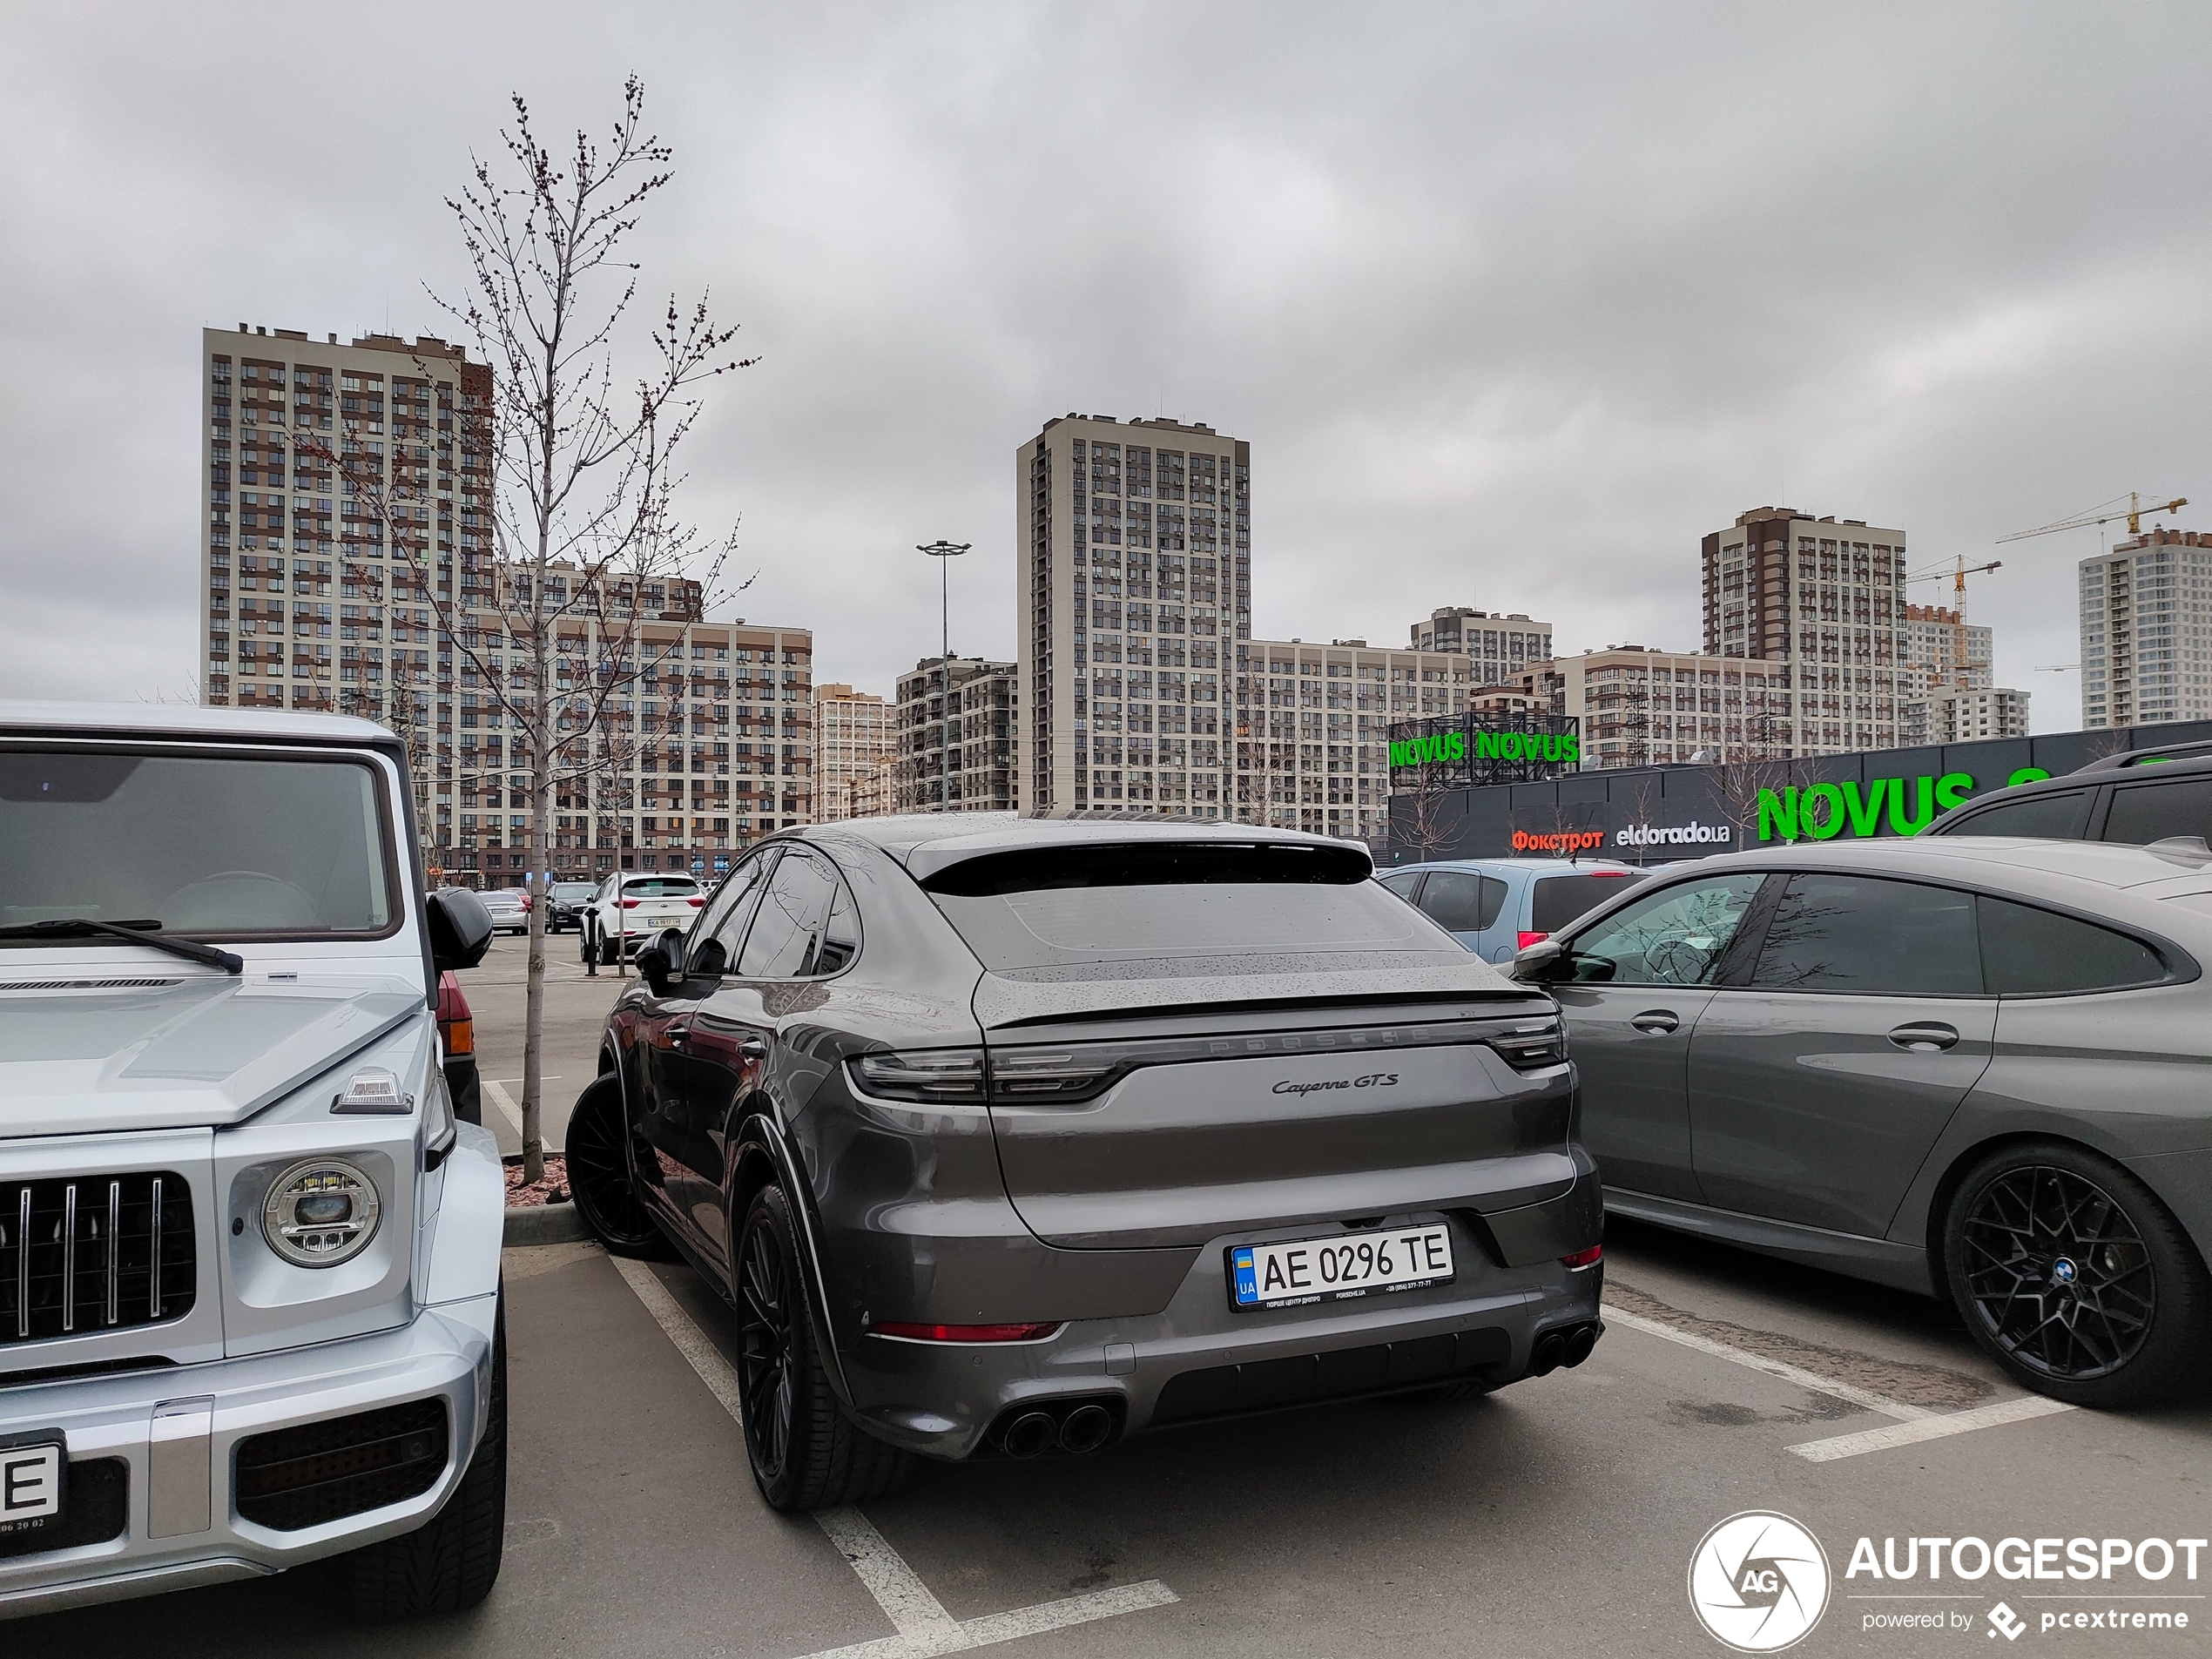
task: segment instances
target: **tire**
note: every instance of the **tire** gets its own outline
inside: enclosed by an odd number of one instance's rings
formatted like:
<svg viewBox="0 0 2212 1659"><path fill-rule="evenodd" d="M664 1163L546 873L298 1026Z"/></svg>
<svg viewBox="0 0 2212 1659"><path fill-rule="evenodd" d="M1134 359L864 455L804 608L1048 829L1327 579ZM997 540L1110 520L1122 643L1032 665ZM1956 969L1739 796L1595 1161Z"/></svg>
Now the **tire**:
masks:
<svg viewBox="0 0 2212 1659"><path fill-rule="evenodd" d="M466 1610L485 1600L498 1575L502 1561L506 1490L507 1360L502 1296L496 1316L490 1401L486 1426L460 1481L435 1518L411 1533L365 1548L345 1557L352 1611L361 1621L377 1622Z"/></svg>
<svg viewBox="0 0 2212 1659"><path fill-rule="evenodd" d="M565 1166L571 1198L590 1232L612 1255L644 1259L674 1259L675 1252L637 1192L632 1174L619 1079L604 1073L580 1095L570 1116L564 1143Z"/></svg>
<svg viewBox="0 0 2212 1659"><path fill-rule="evenodd" d="M2212 1277L2186 1233L2155 1195L2127 1170L2077 1147L2049 1141L2002 1147L1973 1164L1959 1182L1945 1214L1945 1273L1955 1306L1977 1341L2013 1379L2031 1390L2076 1405L2107 1408L2148 1404L2200 1388L2212 1351Z"/></svg>
<svg viewBox="0 0 2212 1659"><path fill-rule="evenodd" d="M754 1482L770 1507L788 1514L871 1501L897 1490L912 1472L912 1454L867 1434L844 1415L828 1382L800 1278L801 1269L789 1204L780 1188L771 1184L755 1197L745 1216L736 1264L739 1351L738 1376L745 1448Z"/></svg>
<svg viewBox="0 0 2212 1659"><path fill-rule="evenodd" d="M620 948L619 941L608 941L603 937L597 940L597 947L599 966L616 966Z"/></svg>

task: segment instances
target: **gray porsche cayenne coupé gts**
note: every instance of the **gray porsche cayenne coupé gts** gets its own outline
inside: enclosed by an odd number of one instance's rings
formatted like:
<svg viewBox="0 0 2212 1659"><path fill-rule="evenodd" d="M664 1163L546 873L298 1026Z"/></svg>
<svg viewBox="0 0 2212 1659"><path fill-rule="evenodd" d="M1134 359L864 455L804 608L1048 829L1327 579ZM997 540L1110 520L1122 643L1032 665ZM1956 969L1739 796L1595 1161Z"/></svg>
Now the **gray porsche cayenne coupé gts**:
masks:
<svg viewBox="0 0 2212 1659"><path fill-rule="evenodd" d="M1427 1389L1476 1391L1581 1361L1599 1336L1601 1211L1594 1168L1576 1142L1575 1087L1551 997L1507 981L1377 883L1359 846L1250 827L959 816L849 820L776 836L742 860L687 933L662 934L606 1024L601 1074L578 1101L566 1143L572 1191L597 1235L617 1251L678 1249L736 1308L746 1446L759 1490L782 1510L859 1501L889 1489L914 1453L943 1459L1094 1450L1136 1430L1325 1399Z"/></svg>

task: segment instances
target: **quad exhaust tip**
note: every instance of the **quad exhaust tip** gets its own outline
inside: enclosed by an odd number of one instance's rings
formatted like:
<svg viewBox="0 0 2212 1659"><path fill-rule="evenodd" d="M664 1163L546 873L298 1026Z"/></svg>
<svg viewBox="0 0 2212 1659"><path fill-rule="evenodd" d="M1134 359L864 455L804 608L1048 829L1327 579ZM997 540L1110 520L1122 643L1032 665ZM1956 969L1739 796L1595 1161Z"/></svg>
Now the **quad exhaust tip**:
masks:
<svg viewBox="0 0 2212 1659"><path fill-rule="evenodd" d="M1059 1432L1059 1442L1062 1449L1071 1453L1081 1454L1096 1451L1110 1439L1114 1429L1113 1415L1103 1405L1090 1403L1079 1406L1069 1413Z"/></svg>
<svg viewBox="0 0 2212 1659"><path fill-rule="evenodd" d="M1001 1446L1009 1456L1024 1459L1035 1457L1053 1447L1059 1437L1059 1428L1051 1416L1042 1411L1033 1411L1019 1416L1008 1425L1001 1436Z"/></svg>
<svg viewBox="0 0 2212 1659"><path fill-rule="evenodd" d="M1595 1321L1547 1332L1538 1339L1532 1352L1527 1375L1541 1377L1563 1366L1571 1369L1581 1365L1590 1357L1603 1328Z"/></svg>

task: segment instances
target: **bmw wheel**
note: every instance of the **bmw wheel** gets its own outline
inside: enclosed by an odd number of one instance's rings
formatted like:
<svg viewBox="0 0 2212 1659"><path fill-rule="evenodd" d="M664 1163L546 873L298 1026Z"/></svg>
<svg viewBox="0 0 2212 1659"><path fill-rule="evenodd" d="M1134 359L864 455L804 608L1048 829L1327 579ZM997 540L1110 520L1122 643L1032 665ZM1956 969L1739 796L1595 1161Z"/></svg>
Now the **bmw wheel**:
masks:
<svg viewBox="0 0 2212 1659"><path fill-rule="evenodd" d="M2211 1350L2212 1280L2187 1235L2151 1191L2121 1167L2063 1143L2036 1143L2001 1148L1971 1168L1952 1195L1945 1231L1946 1271L1954 1302L1978 1342L2020 1383L2051 1397L2090 1406L2133 1406L2168 1398L2202 1379Z"/></svg>
<svg viewBox="0 0 2212 1659"><path fill-rule="evenodd" d="M628 1150L619 1079L605 1073L587 1087L577 1102L565 1134L564 1159L571 1197L590 1231L612 1255L670 1260L675 1254L636 1191Z"/></svg>
<svg viewBox="0 0 2212 1659"><path fill-rule="evenodd" d="M788 1513L868 1501L897 1489L911 1469L911 1455L863 1432L844 1415L828 1381L804 1291L791 1211L782 1190L772 1184L755 1197L745 1215L737 1259L739 1386L746 1453L756 1485L772 1508Z"/></svg>

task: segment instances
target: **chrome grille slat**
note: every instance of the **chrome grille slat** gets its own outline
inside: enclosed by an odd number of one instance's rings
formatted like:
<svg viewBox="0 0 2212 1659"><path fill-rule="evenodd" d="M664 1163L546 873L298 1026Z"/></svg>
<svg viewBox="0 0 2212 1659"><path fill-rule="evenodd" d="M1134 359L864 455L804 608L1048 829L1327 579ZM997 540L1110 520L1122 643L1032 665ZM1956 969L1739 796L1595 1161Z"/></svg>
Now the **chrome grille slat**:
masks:
<svg viewBox="0 0 2212 1659"><path fill-rule="evenodd" d="M62 1329L65 1333L73 1332L75 1327L77 1215L78 1185L72 1181L64 1189L63 1219L61 1228L63 1251L62 1285Z"/></svg>
<svg viewBox="0 0 2212 1659"><path fill-rule="evenodd" d="M30 1226L33 1197L30 1186L25 1186L20 1195L18 1227L17 1236L17 1339L28 1339L30 1333Z"/></svg>
<svg viewBox="0 0 2212 1659"><path fill-rule="evenodd" d="M105 1323L111 1326L117 1325L119 1318L118 1285L121 1222L121 1184L118 1179L109 1183L108 1224L105 1254Z"/></svg>
<svg viewBox="0 0 2212 1659"><path fill-rule="evenodd" d="M24 1342L145 1325L188 1314L196 1297L197 1249L188 1184L172 1170L13 1180L0 1177L0 1349Z"/></svg>

